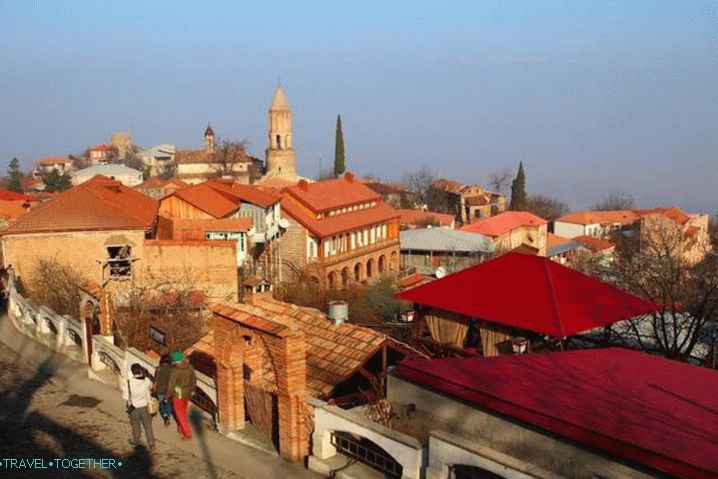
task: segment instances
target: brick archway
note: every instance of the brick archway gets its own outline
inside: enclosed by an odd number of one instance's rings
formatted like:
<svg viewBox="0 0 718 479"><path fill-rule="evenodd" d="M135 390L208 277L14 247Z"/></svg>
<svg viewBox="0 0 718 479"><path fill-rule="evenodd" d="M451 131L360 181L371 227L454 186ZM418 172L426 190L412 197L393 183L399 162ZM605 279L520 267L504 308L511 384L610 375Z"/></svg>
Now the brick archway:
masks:
<svg viewBox="0 0 718 479"><path fill-rule="evenodd" d="M244 401L244 386L243 382L245 341L239 329L233 328L228 331L224 328L228 325L220 325L221 334L217 337L217 326L215 322L215 349L217 369L218 397L218 402L220 429L226 433L244 429L245 420Z"/></svg>
<svg viewBox="0 0 718 479"><path fill-rule="evenodd" d="M363 275L362 268L362 264L359 262L355 264L354 269L354 281L359 282L363 280L362 275Z"/></svg>
<svg viewBox="0 0 718 479"><path fill-rule="evenodd" d="M369 258L366 263L366 277L368 278L372 278L374 273L374 260L373 258Z"/></svg>
<svg viewBox="0 0 718 479"><path fill-rule="evenodd" d="M378 259L377 266L378 264L378 270L379 274L381 274L385 273L386 265L386 259L385 255L381 255Z"/></svg>
<svg viewBox="0 0 718 479"><path fill-rule="evenodd" d="M389 267L391 272L392 271L393 272L398 270L398 253L395 251L391 253L390 258L390 262Z"/></svg>

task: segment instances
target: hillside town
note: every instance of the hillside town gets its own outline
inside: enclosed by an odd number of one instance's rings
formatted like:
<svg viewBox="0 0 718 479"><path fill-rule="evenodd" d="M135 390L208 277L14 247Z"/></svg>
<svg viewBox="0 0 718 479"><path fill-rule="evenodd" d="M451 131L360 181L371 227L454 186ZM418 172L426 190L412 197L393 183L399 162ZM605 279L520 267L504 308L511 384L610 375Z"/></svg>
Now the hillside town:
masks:
<svg viewBox="0 0 718 479"><path fill-rule="evenodd" d="M189 408L203 418L185 431L179 412L162 417L167 425L175 419L184 440L209 435L253 443L319 477L372 478L586 478L637 479L675 477L698 479L718 478L718 438L715 427L718 381L718 240L715 217L666 204L638 208L629 196L614 195L589 211L570 211L562 204L530 196L530 170L521 162L490 186L461 183L426 168L408 173L399 181L354 175L345 159L343 133L338 120L334 169L317 179L298 175L303 153L293 148L292 108L282 86L277 86L269 102L266 150L256 158L243 142L217 141L212 125L200 126L194 150L165 143L140 148L127 132L111 133L109 142L87 147L82 154L34 159L32 172L21 171L18 160L12 160L0 194L0 242L9 329L81 367L99 385L124 389L138 366L155 379L163 357L191 365L197 377Z"/></svg>

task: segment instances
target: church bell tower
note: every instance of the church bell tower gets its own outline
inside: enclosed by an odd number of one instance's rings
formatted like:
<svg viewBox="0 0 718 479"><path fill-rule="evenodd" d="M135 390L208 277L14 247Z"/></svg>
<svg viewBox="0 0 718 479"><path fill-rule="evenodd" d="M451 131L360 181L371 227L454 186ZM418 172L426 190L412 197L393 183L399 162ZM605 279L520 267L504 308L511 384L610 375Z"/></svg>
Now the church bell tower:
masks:
<svg viewBox="0 0 718 479"><path fill-rule="evenodd" d="M269 129L268 147L266 151L266 167L267 177L277 177L293 181L297 180L295 152L292 145L292 127L291 110L281 86L277 87L268 111Z"/></svg>

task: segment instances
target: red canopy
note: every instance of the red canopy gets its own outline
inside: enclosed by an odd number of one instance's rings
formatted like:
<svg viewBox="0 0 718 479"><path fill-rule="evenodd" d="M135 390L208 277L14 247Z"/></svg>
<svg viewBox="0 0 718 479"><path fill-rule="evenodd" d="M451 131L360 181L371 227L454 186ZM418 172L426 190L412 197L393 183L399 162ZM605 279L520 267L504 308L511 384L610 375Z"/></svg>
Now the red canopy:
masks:
<svg viewBox="0 0 718 479"><path fill-rule="evenodd" d="M398 294L397 298L422 305L556 337L565 337L660 309L657 305L604 283L546 258L515 253L510 253Z"/></svg>

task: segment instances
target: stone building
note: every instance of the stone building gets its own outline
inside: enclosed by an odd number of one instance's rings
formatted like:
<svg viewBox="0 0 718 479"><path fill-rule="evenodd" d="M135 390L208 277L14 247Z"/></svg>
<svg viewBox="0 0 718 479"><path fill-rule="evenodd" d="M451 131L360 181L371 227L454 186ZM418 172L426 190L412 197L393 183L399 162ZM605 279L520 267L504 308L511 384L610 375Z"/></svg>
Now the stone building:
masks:
<svg viewBox="0 0 718 479"><path fill-rule="evenodd" d="M355 181L352 173L346 173L343 178L333 179L310 183L304 180L283 190L282 213L289 223L287 231L281 239L282 251L282 264L285 280L290 280L306 268L313 279L320 284L332 288L346 287L350 282L361 282L373 279L387 273L396 274L399 268L399 214L383 202L381 196L362 183Z"/></svg>
<svg viewBox="0 0 718 479"><path fill-rule="evenodd" d="M57 196L20 217L2 234L2 243L4 266L11 264L21 281L29 280L39 259L44 258L70 265L82 273L87 281L115 291L130 285L133 280L142 282L158 275L180 276L186 273L188 265L194 266L196 288L207 292L207 296L216 300L232 300L237 298L238 287L235 265L236 247L234 242L213 242L156 241L155 237L157 222L158 202L111 179L101 176L96 177Z"/></svg>
<svg viewBox="0 0 718 479"><path fill-rule="evenodd" d="M491 238L494 242L498 251L510 251L523 245L537 249L536 254L546 257L547 247L547 221L529 212L508 211L486 219L472 222L461 227L460 231L480 233Z"/></svg>
<svg viewBox="0 0 718 479"><path fill-rule="evenodd" d="M176 175L179 179L191 184L197 184L213 178L222 177L229 177L240 183L247 184L252 183L261 177L262 165L261 160L249 156L241 145L230 143L223 143L218 146L215 142L215 135L209 124L204 133L204 149L187 149L175 151Z"/></svg>
<svg viewBox="0 0 718 479"><path fill-rule="evenodd" d="M38 173L42 175L50 173L54 170L61 174L71 172L73 168L73 162L66 157L56 156L50 156L52 157L47 157L34 161Z"/></svg>
<svg viewBox="0 0 718 479"><path fill-rule="evenodd" d="M134 189L146 195L156 199L160 199L180 189L190 186L190 185L176 178L165 179L157 178L152 178L134 187Z"/></svg>
<svg viewBox="0 0 718 479"><path fill-rule="evenodd" d="M448 212L455 215L458 220L465 224L478 219L485 219L498 214L506 210L506 198L502 194L488 191L477 185L467 185L451 180L439 179L432 185L429 195L434 209Z"/></svg>
<svg viewBox="0 0 718 479"><path fill-rule="evenodd" d="M281 86L277 86L268 113L268 146L266 150L266 174L267 178L277 177L293 181L297 181L296 156L292 141L292 114L291 109Z"/></svg>

